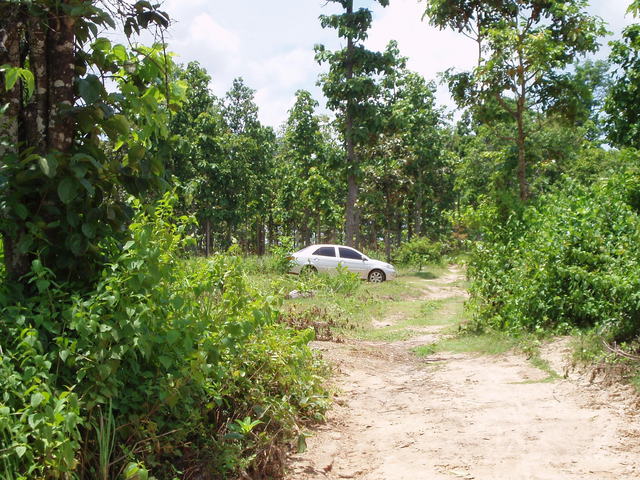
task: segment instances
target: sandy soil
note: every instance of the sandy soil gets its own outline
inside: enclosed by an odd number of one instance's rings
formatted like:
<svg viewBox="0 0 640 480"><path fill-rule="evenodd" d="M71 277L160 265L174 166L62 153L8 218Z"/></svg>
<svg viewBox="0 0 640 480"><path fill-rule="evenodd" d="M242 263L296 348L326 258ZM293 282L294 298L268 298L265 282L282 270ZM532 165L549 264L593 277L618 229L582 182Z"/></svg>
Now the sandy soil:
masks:
<svg viewBox="0 0 640 480"><path fill-rule="evenodd" d="M482 480L573 480L640 479L640 418L633 415L636 410L623 391L606 390L575 376L542 382L548 376L519 355L482 356L467 354L444 354L418 359L408 351L417 344L437 341L437 330L409 341L393 343L352 341L340 344L320 342L316 345L336 368L335 383L340 392L326 424L319 427L308 441L308 451L290 457L288 480L335 479L400 480L477 479ZM445 280L425 281L425 289L436 296L441 288L460 279L460 271L452 271ZM561 342L544 352L560 374L566 345Z"/></svg>

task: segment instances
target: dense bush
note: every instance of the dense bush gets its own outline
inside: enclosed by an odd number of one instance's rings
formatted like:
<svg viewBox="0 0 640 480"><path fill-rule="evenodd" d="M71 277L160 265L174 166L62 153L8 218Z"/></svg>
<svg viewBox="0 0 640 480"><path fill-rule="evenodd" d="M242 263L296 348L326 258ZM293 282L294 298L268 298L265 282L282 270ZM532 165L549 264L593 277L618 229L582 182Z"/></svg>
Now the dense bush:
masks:
<svg viewBox="0 0 640 480"><path fill-rule="evenodd" d="M491 221L492 213L487 208L482 241L478 243L469 266L469 274L473 281L471 291L477 326L505 329L515 332L546 330L564 332L574 328L595 328L601 333L615 340L628 340L640 335L640 205L637 200L640 193L640 177L634 168L588 186L568 179L552 193L501 225Z"/></svg>
<svg viewBox="0 0 640 480"><path fill-rule="evenodd" d="M417 237L402 244L394 254L394 260L401 265L418 267L420 271L424 265L431 263L438 263L442 260L443 254L443 245L439 242L433 241L425 237Z"/></svg>
<svg viewBox="0 0 640 480"><path fill-rule="evenodd" d="M281 324L274 301L257 295L246 283L239 257L223 254L208 260L185 262L181 254L187 241L183 234L183 226L170 223L173 213L168 196L154 209L144 209L136 203L138 214L129 228L130 240L121 248L104 249L112 260L105 266L95 290L81 295L72 293L36 260L29 279L39 293L17 304L5 289L1 301L0 340L0 477L8 479L57 478L106 479L125 477L142 479L147 469L157 478L224 478L237 472L265 466L280 456L278 445L297 438L301 422L319 418L326 406L319 363L307 346L314 333L308 330L297 332Z"/></svg>
<svg viewBox="0 0 640 480"><path fill-rule="evenodd" d="M349 271L345 266L339 265L334 273L326 273L304 272L299 276L298 283L298 288L303 291L317 291L329 294L335 294L350 295L356 292L359 288L362 282L358 274Z"/></svg>

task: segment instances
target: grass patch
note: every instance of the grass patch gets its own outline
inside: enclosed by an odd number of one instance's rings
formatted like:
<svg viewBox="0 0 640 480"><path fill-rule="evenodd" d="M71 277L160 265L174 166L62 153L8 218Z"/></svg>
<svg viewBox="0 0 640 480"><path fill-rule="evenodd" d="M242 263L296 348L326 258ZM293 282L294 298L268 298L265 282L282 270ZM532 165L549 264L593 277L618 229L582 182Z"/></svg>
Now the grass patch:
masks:
<svg viewBox="0 0 640 480"><path fill-rule="evenodd" d="M383 308L378 318L383 319L378 321L384 323L385 319L389 322L388 326L376 326L371 324L364 328L361 334L362 339L391 341L404 340L426 332L426 327L435 326L454 326L464 321L464 297L454 297L445 299L421 301L412 300L390 304L382 304Z"/></svg>
<svg viewBox="0 0 640 480"><path fill-rule="evenodd" d="M357 290L348 294L323 291L315 291L313 297L284 300L284 295L293 290L305 290L304 278L294 275L266 273L246 272L247 278L254 288L262 294L283 299L283 311L294 309L300 312L304 310L321 310L325 321L327 315L332 315L336 318L331 327L337 333L352 337L373 339L367 332L372 331L372 319L381 320L392 314L412 319L418 317L422 302L416 300L424 294L424 281L418 274L429 274L430 278L438 279L448 270L444 267L438 265L427 267L422 273L411 270L401 270L396 280L375 284L363 281ZM400 334L388 337L395 339L402 339Z"/></svg>
<svg viewBox="0 0 640 480"><path fill-rule="evenodd" d="M441 352L464 353L477 353L487 355L497 355L505 353L517 347L517 340L502 333L490 332L492 333L474 334L466 333L453 337L444 339L438 343L417 347L413 350L416 355L421 356L426 356Z"/></svg>

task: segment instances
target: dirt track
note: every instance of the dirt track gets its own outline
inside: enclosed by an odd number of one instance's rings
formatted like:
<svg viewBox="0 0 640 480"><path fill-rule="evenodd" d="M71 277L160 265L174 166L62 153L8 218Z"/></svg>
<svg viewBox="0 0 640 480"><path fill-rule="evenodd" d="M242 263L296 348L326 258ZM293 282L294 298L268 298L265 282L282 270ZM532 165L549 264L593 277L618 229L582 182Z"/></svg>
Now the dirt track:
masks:
<svg viewBox="0 0 640 480"><path fill-rule="evenodd" d="M326 424L317 429L308 441L308 451L291 458L288 480L330 479L403 480L477 479L482 480L565 480L640 479L640 422L626 396L588 384L579 377L543 381L548 374L535 368L521 355L482 356L467 354L444 354L418 359L408 351L416 342L382 343L353 341L341 344L323 342L316 345L336 367L336 386L340 392ZM547 352L554 367L561 368L561 342ZM437 296L438 288L425 281L426 290ZM446 279L453 283L461 275L454 270Z"/></svg>

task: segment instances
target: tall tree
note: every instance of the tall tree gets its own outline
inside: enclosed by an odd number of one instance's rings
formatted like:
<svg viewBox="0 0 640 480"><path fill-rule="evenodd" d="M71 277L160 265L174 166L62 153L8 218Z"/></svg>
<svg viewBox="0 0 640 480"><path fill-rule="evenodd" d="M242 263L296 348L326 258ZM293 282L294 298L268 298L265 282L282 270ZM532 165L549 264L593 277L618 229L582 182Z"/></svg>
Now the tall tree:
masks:
<svg viewBox="0 0 640 480"><path fill-rule="evenodd" d="M265 249L265 229L267 222L267 208L272 200L270 189L272 183L270 179L275 151L275 134L271 127L262 126L258 118L258 108L254 99L255 91L246 85L242 78L237 78L225 96L222 107L222 114L228 129L226 137L226 152L231 162L233 181L225 187L231 204L233 215L229 217L229 236L233 233L238 233L240 244L247 250L252 242L256 253L263 254Z"/></svg>
<svg viewBox="0 0 640 480"><path fill-rule="evenodd" d="M147 154L153 140L167 137L169 112L175 108L184 92L184 84L169 81L171 61L161 44L153 48L139 47L132 50L99 36L99 32L115 27L118 20L123 23L126 35L154 26L167 27L168 17L147 1L129 2L124 0L52 1L45 0L17 1L0 2L0 17L8 34L4 47L0 52L0 126L0 163L2 187L0 194L0 228L3 238L6 269L10 278L17 279L29 271L31 261L36 255L62 279L78 279L86 283L97 262L97 246L102 239L119 231L127 216L122 200L124 191L137 193L153 185L160 186L163 172L162 156ZM111 82L115 91L106 91L105 82Z"/></svg>
<svg viewBox="0 0 640 480"><path fill-rule="evenodd" d="M211 78L198 62L190 62L179 74L180 79L190 85L183 107L172 119L172 133L178 139L168 171L179 181L181 192L180 198L182 210L186 213L194 215L199 221L200 236L205 254L209 256L215 232L212 227L222 225L224 221L224 207L221 201L224 197L224 192L230 183L229 178L230 168L225 168L225 159L222 137L225 133L225 127L219 107L218 100L209 89Z"/></svg>
<svg viewBox="0 0 640 480"><path fill-rule="evenodd" d="M612 50L609 60L616 70L615 77L605 103L605 110L608 116L606 120L607 135L610 142L617 147L627 147L640 148L640 106L637 100L637 93L640 88L640 23L628 26L623 33L623 40L612 42ZM640 1L634 1L628 9L636 18L640 13Z"/></svg>
<svg viewBox="0 0 640 480"><path fill-rule="evenodd" d="M365 145L382 129L375 101L379 93L379 86L375 76L391 72L395 58L391 55L366 49L363 44L367 37L372 20L371 10L363 8L354 11L353 0L328 0L342 6L344 13L332 15L322 15L320 19L322 27L336 29L339 37L346 40L346 46L340 50L330 51L320 44L315 47L317 62L329 64L329 72L321 76L320 82L327 100L327 106L337 113L340 130L344 138L346 153L347 196L345 206L345 244L356 245L360 224L360 217L357 203L360 177L360 160L358 156L358 147ZM376 0L383 7L388 5L389 0Z"/></svg>
<svg viewBox="0 0 640 480"><path fill-rule="evenodd" d="M320 118L314 113L318 103L307 90L298 90L296 94L296 100L289 114L282 139L276 167L277 183L277 214L281 224L286 228L287 234L297 236L302 244L309 244L314 232L318 243L323 227L334 226L335 211L341 211L336 202L337 187L334 182L330 162L330 151L322 133Z"/></svg>
<svg viewBox="0 0 640 480"><path fill-rule="evenodd" d="M548 84L548 75L569 66L579 55L597 50L598 38L606 33L603 21L586 13L587 0L509 0L482 2L475 0L429 0L426 11L431 23L440 28L452 28L462 32L474 32L482 38L481 51L476 68L471 72L448 75L449 83L455 99L461 107L474 107L493 103L514 122L514 133L507 135L517 148L517 174L520 198L525 202L529 195L527 179L527 160L526 147L529 130L527 123L527 110L541 107L549 91L543 87Z"/></svg>

